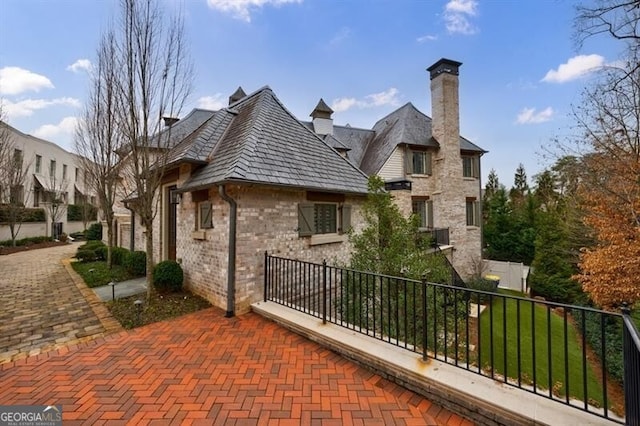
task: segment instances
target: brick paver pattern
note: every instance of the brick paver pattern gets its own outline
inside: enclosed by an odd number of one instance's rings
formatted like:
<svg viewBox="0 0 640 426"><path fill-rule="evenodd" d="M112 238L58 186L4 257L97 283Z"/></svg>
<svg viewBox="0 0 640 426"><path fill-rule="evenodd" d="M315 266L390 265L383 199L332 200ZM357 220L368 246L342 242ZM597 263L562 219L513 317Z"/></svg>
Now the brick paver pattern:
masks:
<svg viewBox="0 0 640 426"><path fill-rule="evenodd" d="M77 243L68 245L38 250L26 251L0 257L0 364L7 361L37 354L45 350L59 348L71 342L89 340L94 337L103 335L106 331L104 326L65 269L60 259L72 257L77 249Z"/></svg>
<svg viewBox="0 0 640 426"><path fill-rule="evenodd" d="M399 425L435 424L448 425L472 424L427 400L380 377L334 353L255 314L249 314L229 319L216 307L168 321L154 324L128 332L117 333L83 344L0 365L0 404L62 404L64 424L149 424L275 424L330 425L334 424Z"/></svg>

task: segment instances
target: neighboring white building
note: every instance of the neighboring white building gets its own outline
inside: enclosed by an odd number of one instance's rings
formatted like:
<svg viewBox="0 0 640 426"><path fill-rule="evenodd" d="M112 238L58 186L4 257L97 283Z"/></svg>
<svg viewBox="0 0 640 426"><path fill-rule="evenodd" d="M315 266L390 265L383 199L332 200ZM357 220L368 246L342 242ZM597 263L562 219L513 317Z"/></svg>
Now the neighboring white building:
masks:
<svg viewBox="0 0 640 426"><path fill-rule="evenodd" d="M69 152L54 143L23 133L9 125L0 121L0 126L4 127L3 131L8 137L9 144L12 146L14 158L22 158L22 164L26 171L23 188L18 192L21 200L25 207L43 208L46 215L45 223L22 223L17 239L47 235L52 235L51 209L47 208L48 200L47 193L54 191L61 193L62 202L56 222L62 224L62 232L69 234L83 230L84 226L82 221L67 221L67 206L73 204L82 204L85 199L88 204L96 205L96 197L89 189L87 178L77 155ZM11 239L8 225L0 223L0 241ZM1 203L8 200L0 200Z"/></svg>

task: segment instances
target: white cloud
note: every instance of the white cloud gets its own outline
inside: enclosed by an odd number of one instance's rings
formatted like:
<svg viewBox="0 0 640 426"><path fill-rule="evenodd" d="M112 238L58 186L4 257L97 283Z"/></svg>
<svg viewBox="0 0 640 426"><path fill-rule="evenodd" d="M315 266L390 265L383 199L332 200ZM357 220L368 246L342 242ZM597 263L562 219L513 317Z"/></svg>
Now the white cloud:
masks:
<svg viewBox="0 0 640 426"><path fill-rule="evenodd" d="M419 37L415 40L419 43L423 43L429 41L434 41L438 39L439 38L435 35L426 35Z"/></svg>
<svg viewBox="0 0 640 426"><path fill-rule="evenodd" d="M466 35L476 34L477 28L469 19L477 15L477 8L478 4L477 0L450 0L445 7L444 16L446 28L449 33L458 33Z"/></svg>
<svg viewBox="0 0 640 426"><path fill-rule="evenodd" d="M230 13L234 18L242 20L246 22L251 22L251 13L257 9L259 9L267 5L279 6L290 3L301 3L303 0L207 0L207 3L210 8L218 10L225 13Z"/></svg>
<svg viewBox="0 0 640 426"><path fill-rule="evenodd" d="M5 95L16 95L28 91L33 91L37 92L43 89L54 88L54 86L50 80L46 77L18 67L5 67L0 69L0 94Z"/></svg>
<svg viewBox="0 0 640 426"><path fill-rule="evenodd" d="M64 136L68 137L74 134L78 119L77 117L70 116L64 118L57 124L47 124L40 127L33 131L32 134L37 137L48 140L55 138L57 139Z"/></svg>
<svg viewBox="0 0 640 426"><path fill-rule="evenodd" d="M543 110L537 112L535 108L525 108L518 114L516 122L519 124L537 124L549 121L551 120L554 113L553 107L548 107Z"/></svg>
<svg viewBox="0 0 640 426"><path fill-rule="evenodd" d="M577 79L601 67L605 64L604 57L596 54L592 54L590 55L578 55L569 59L566 63L562 64L555 70L549 70L542 80L543 82L562 83Z"/></svg>
<svg viewBox="0 0 640 426"><path fill-rule="evenodd" d="M73 98L65 97L63 98L57 98L48 100L44 99L28 99L16 102L5 99L3 105L4 111L7 115L7 117L11 118L31 116L35 111L58 105L63 106L69 106L77 108L81 106L80 100Z"/></svg>
<svg viewBox="0 0 640 426"><path fill-rule="evenodd" d="M363 98L364 99L359 100L355 98L338 98L333 101L331 108L336 112L342 112L355 107L360 109L376 107L388 105L394 106L398 106L400 102L398 89L392 87L385 91L368 95Z"/></svg>
<svg viewBox="0 0 640 426"><path fill-rule="evenodd" d="M348 27L342 27L333 37L329 42L329 46L332 47L340 44L345 40L352 34L352 30Z"/></svg>
<svg viewBox="0 0 640 426"><path fill-rule="evenodd" d="M223 108L227 106L227 103L223 95L219 93L212 96L206 96L202 97L197 100L197 107L210 110L218 110Z"/></svg>
<svg viewBox="0 0 640 426"><path fill-rule="evenodd" d="M86 59L78 59L77 61L67 67L66 69L75 73L79 73L81 71L89 72L91 69L91 65L92 67L90 60Z"/></svg>

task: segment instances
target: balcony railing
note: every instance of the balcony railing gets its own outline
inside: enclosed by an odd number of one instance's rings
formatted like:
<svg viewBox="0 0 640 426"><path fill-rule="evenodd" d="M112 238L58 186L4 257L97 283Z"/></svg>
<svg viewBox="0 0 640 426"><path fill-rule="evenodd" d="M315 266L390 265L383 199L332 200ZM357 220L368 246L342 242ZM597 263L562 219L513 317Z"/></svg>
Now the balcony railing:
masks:
<svg viewBox="0 0 640 426"><path fill-rule="evenodd" d="M433 247L445 246L450 244L449 233L449 228L421 228L419 232L424 233L430 236L431 243Z"/></svg>
<svg viewBox="0 0 640 426"><path fill-rule="evenodd" d="M432 358L616 422L638 426L640 369L640 338L628 316L584 307L559 304L441 284L364 272L272 256L265 253L264 276L264 298L302 312L419 354L425 358ZM624 385L626 403L612 397Z"/></svg>

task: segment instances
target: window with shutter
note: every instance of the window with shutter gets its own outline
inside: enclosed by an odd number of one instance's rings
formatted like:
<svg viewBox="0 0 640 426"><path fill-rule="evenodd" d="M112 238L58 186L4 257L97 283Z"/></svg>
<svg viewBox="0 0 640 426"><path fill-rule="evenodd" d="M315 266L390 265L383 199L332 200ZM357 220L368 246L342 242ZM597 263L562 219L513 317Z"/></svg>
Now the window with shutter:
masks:
<svg viewBox="0 0 640 426"><path fill-rule="evenodd" d="M199 221L199 229L208 229L213 228L212 215L212 203L208 202L203 202L199 203L198 217Z"/></svg>
<svg viewBox="0 0 640 426"><path fill-rule="evenodd" d="M351 206L347 205L340 205L337 203L308 203L308 204L298 204L298 232L300 237L324 234L340 234L347 233L351 227Z"/></svg>
<svg viewBox="0 0 640 426"><path fill-rule="evenodd" d="M467 226L480 226L480 213L479 202L474 198L466 198L466 222Z"/></svg>

